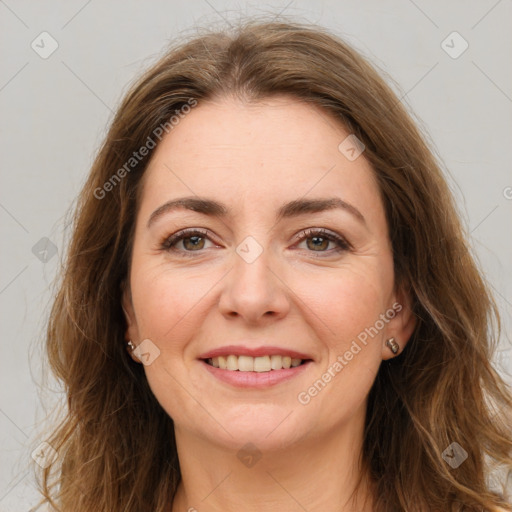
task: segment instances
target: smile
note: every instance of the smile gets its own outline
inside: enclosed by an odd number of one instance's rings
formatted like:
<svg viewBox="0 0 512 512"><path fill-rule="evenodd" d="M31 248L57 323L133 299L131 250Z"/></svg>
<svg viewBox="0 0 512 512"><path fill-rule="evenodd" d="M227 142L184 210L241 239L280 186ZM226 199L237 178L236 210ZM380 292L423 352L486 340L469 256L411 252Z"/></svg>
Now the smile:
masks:
<svg viewBox="0 0 512 512"><path fill-rule="evenodd" d="M229 355L227 356L220 356L206 359L206 363L216 368L233 371L248 372L256 372L260 373L287 369L300 366L305 360L284 355L266 355L257 357L253 357L245 355Z"/></svg>
<svg viewBox="0 0 512 512"><path fill-rule="evenodd" d="M304 360L278 355L253 357L232 355L228 356L220 356L199 360L206 371L217 380L236 388L265 389L283 383L297 377L308 369L314 362L310 359ZM214 367L214 363L219 365ZM221 368L221 364L226 368Z"/></svg>

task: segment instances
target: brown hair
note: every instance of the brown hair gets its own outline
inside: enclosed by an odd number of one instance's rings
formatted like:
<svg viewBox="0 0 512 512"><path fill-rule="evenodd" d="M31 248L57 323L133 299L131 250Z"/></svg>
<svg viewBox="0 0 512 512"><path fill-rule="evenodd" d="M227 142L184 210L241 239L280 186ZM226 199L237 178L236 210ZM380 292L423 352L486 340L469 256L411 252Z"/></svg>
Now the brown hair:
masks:
<svg viewBox="0 0 512 512"><path fill-rule="evenodd" d="M512 400L510 391L490 363L499 332L499 319L495 305L470 253L465 234L440 167L400 101L362 56L322 28L294 23L253 21L241 24L233 31L209 32L173 47L131 88L119 108L79 198L71 243L47 331L47 351L51 368L64 385L67 396L67 414L47 440L60 455L53 465L43 471L41 488L44 498L59 510L70 512L165 512L181 478L172 421L151 393L142 366L132 361L125 349L125 321L121 306L122 284L128 273L133 232L142 177L150 156L126 166L133 154L164 126L170 131L170 117L192 101L202 102L224 95L238 95L248 102L281 93L318 106L335 117L366 145L365 156L372 165L381 190L393 250L397 284L410 292L418 325L403 353L389 362L382 363L368 400L363 462L375 485L375 512L424 510L477 511L507 507L505 496L488 489L489 461L512 471ZM468 451L468 459L455 470L442 459L442 452L454 441Z"/></svg>

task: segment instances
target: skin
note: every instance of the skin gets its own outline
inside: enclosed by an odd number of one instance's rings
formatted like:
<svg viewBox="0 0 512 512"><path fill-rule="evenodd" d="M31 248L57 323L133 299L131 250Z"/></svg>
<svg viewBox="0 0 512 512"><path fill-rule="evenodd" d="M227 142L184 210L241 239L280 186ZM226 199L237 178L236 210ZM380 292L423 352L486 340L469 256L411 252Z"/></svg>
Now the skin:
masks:
<svg viewBox="0 0 512 512"><path fill-rule="evenodd" d="M250 103L227 97L197 105L159 144L146 171L135 229L131 271L123 302L128 324L126 336L136 345L148 338L161 352L144 370L154 395L174 421L182 478L171 510L225 511L372 511L371 484L365 478L354 502L350 498L361 471L359 463L367 397L382 360L394 357L384 341L393 336L403 350L415 326L407 295L395 289L392 256L383 206L371 167L363 155L351 162L337 148L349 134L342 125L318 108L284 96ZM307 353L313 360L304 373L267 389L238 389L214 378L198 358L204 352L229 344L255 346L274 345ZM403 307L306 406L298 402L298 394L308 389L350 346L357 337L396 302ZM302 198L323 198L337 196L357 208L365 218L364 224L344 208L328 210L276 221L276 212L283 203ZM168 200L188 196L207 197L225 203L231 212L221 219L182 208L160 216L148 227L149 216ZM352 248L336 252L336 242L313 244L312 236L299 240L294 236L311 227L326 229L347 238ZM190 239L176 243L174 252L162 248L162 241L183 228L201 228L213 233L195 248ZM247 236L253 236L264 252L249 264L235 250ZM236 453L250 441L262 457L251 468L243 465Z"/></svg>

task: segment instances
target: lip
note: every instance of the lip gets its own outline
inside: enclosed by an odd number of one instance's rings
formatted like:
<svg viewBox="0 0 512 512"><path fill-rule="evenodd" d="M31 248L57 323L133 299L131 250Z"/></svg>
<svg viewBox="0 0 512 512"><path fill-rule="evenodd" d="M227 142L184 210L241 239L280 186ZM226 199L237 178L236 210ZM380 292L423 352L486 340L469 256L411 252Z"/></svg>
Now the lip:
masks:
<svg viewBox="0 0 512 512"><path fill-rule="evenodd" d="M310 360L296 367L292 367L288 369L272 370L267 372L241 371L222 369L211 366L205 361L201 360L200 363L213 376L223 382L239 388L254 388L258 389L267 388L287 381L302 374L311 365L312 361ZM223 352L219 355L223 355L226 352ZM270 354L266 351L265 355ZM280 354L283 354L282 348Z"/></svg>
<svg viewBox="0 0 512 512"><path fill-rule="evenodd" d="M309 355L282 347L270 346L264 346L252 348L240 345L229 345L213 349L200 355L197 359L207 359L215 357L232 355L243 356L259 357L267 355L276 355L289 356L296 359L307 360L312 360L313 358ZM277 372L281 370L273 370Z"/></svg>

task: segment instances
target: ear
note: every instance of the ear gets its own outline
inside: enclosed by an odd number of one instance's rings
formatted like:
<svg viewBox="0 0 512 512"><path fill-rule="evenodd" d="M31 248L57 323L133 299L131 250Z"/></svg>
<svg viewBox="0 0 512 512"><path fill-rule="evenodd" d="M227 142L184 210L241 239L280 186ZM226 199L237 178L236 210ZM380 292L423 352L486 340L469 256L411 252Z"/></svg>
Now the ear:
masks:
<svg viewBox="0 0 512 512"><path fill-rule="evenodd" d="M401 285L396 291L393 297L393 301L389 310L390 314L385 314L388 318L392 316L391 311L394 311L394 315L387 324L383 341L382 354L382 359L387 360L397 356L403 351L413 333L417 323L417 319L412 310L412 301L410 291ZM395 355L385 343L389 338L394 338L400 347L398 353Z"/></svg>
<svg viewBox="0 0 512 512"><path fill-rule="evenodd" d="M127 326L125 333L125 342L132 341L133 345L137 346L139 338L140 339L135 315L133 305L129 283L126 280L121 284L122 296L122 301L121 306L123 310ZM127 344L126 347L127 351L135 362L141 363L140 359L135 354L134 356L133 351Z"/></svg>

